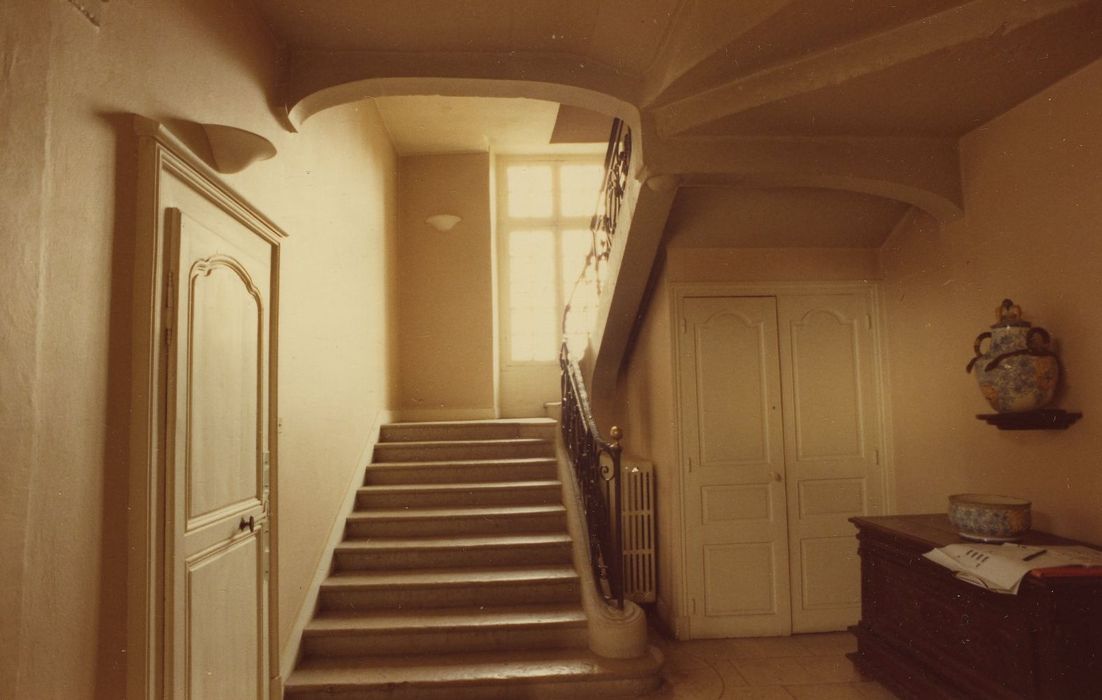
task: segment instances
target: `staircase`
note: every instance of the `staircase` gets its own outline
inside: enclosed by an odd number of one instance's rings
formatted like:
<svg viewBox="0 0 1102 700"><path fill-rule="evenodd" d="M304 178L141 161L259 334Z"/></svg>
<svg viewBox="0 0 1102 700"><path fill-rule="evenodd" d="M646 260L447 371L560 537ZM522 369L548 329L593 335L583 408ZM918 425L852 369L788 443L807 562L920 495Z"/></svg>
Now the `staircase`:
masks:
<svg viewBox="0 0 1102 700"><path fill-rule="evenodd" d="M638 695L658 684L656 659L614 660L597 657L587 650L587 624L552 444L557 423L543 419L466 422L402 423L384 426L353 511L346 520L344 541L335 549L333 571L320 589L318 611L303 633L300 662L285 685L285 697L300 700L403 698L463 700L479 698L581 698Z"/></svg>

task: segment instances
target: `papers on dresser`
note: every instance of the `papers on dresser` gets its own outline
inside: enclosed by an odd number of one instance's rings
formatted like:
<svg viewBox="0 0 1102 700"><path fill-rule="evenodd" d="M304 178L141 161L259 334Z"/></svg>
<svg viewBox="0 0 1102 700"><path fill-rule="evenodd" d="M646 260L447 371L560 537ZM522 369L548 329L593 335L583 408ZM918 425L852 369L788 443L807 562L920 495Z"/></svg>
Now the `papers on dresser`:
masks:
<svg viewBox="0 0 1102 700"><path fill-rule="evenodd" d="M953 544L926 552L924 557L953 571L957 578L999 593L1016 594L1022 578L1032 570L1062 567L1087 566L1102 566L1102 552L1083 546L1030 546L1007 543L1001 544L978 544Z"/></svg>

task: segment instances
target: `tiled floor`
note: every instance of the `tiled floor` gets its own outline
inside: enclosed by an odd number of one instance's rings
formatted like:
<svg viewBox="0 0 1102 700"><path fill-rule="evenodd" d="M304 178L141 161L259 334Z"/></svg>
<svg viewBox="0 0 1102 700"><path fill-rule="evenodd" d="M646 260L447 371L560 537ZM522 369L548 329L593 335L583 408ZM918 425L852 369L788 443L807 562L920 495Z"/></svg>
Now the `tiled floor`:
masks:
<svg viewBox="0 0 1102 700"><path fill-rule="evenodd" d="M663 688L650 698L673 700L789 700L793 698L820 700L889 700L896 697L881 685L862 676L844 655L856 649L855 637L845 632L765 638L678 641L668 639L652 630L652 643L661 649L666 658Z"/></svg>

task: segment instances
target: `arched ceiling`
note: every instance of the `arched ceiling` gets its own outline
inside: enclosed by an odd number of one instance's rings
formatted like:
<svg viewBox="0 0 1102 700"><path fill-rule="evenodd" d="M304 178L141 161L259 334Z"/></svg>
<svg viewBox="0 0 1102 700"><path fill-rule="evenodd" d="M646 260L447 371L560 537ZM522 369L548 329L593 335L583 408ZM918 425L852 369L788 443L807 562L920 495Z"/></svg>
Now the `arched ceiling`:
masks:
<svg viewBox="0 0 1102 700"><path fill-rule="evenodd" d="M813 187L885 197L924 208L944 220L960 214L961 200L956 144L961 136L1102 55L1102 0L631 0L255 0L260 13L288 50L286 103L294 123L322 108L361 97L402 94L541 98L622 116L635 126L645 174L675 176L680 182L711 187Z"/></svg>

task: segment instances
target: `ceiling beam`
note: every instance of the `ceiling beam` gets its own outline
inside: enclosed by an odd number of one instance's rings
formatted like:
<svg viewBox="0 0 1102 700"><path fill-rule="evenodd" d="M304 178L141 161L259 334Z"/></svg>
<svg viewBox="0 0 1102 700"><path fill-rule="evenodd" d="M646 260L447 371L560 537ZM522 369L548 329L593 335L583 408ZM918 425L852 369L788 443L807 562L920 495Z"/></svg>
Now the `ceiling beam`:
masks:
<svg viewBox="0 0 1102 700"><path fill-rule="evenodd" d="M1010 32L1050 16L1088 4L1094 0L973 0L965 4L925 18L791 61L769 67L689 97L667 104L654 110L658 130L664 136L674 136L729 116L771 103L836 85L975 40Z"/></svg>
<svg viewBox="0 0 1102 700"><path fill-rule="evenodd" d="M810 187L858 192L905 202L922 209L944 223L958 218L964 211L957 140L932 138L792 137L735 137L664 139L651 132L647 142L646 173L676 177L681 186L710 185L753 187Z"/></svg>
<svg viewBox="0 0 1102 700"><path fill-rule="evenodd" d="M390 95L425 95L503 97L525 97L554 101L636 121L638 113L634 106L639 81L599 63L576 57L558 54L508 53L438 53L300 50L292 53L283 95L289 121L296 130L311 116L326 108L366 98Z"/></svg>
<svg viewBox="0 0 1102 700"><path fill-rule="evenodd" d="M665 36L658 46L653 61L646 71L639 104L647 105L655 101L670 85L711 56L723 51L724 47L737 42L746 34L784 9L793 4L793 0L756 0L740 2L737 11L732 11L731 0L680 0L671 17Z"/></svg>

